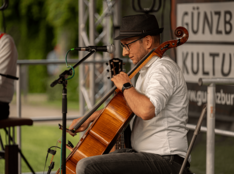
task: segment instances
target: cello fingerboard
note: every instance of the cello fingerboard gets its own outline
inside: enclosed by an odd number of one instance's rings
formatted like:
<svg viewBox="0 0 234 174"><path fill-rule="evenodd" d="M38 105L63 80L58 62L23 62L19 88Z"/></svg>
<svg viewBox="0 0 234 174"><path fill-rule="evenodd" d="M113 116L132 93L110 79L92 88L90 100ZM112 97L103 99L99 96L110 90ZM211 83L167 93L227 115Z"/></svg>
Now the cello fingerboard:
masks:
<svg viewBox="0 0 234 174"><path fill-rule="evenodd" d="M111 77L112 77L118 74L122 71L123 61L121 59L117 58L112 58L114 59L109 60L110 69ZM122 132L118 138L115 145L115 149L123 149L124 147L124 132Z"/></svg>

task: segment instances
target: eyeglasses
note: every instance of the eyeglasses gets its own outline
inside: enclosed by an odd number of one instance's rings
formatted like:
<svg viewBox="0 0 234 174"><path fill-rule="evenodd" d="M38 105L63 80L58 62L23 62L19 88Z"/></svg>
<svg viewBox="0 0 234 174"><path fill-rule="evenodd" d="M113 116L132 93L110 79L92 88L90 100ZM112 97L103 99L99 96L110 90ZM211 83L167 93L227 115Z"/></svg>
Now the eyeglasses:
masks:
<svg viewBox="0 0 234 174"><path fill-rule="evenodd" d="M146 36L143 36L139 38L138 39L131 42L127 44L123 44L120 42L121 47L127 49L125 50L130 51L129 45L145 37Z"/></svg>

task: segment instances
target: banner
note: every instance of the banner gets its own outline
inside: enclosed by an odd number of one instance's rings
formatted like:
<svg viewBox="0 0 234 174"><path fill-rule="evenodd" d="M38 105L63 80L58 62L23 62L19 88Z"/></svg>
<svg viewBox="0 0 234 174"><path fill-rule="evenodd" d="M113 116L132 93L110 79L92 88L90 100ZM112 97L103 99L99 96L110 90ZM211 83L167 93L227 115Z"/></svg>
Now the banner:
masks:
<svg viewBox="0 0 234 174"><path fill-rule="evenodd" d="M198 78L234 78L234 1L213 2L207 1L202 2L201 0L197 1L173 0L172 3L172 11L171 15L172 19L172 28L174 29L178 26L183 26L189 31L189 40L183 45L176 48L177 63L182 70L188 87L189 104L189 116L199 116L202 109L202 105L206 103L207 97L206 86L202 87L198 86ZM234 121L234 86L216 85L216 113L218 120Z"/></svg>

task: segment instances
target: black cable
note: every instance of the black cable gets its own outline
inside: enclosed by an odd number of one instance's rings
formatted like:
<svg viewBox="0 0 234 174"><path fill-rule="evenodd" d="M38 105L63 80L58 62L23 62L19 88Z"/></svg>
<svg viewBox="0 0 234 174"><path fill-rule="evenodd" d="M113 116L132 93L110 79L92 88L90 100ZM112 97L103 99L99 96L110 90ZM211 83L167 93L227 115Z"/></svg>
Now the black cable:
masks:
<svg viewBox="0 0 234 174"><path fill-rule="evenodd" d="M7 135L5 135L5 142L7 145Z"/></svg>
<svg viewBox="0 0 234 174"><path fill-rule="evenodd" d="M161 3L163 3L163 6L161 16L161 27L164 27L164 14L165 8L166 0L165 0ZM161 43L163 43L163 32L161 35Z"/></svg>
<svg viewBox="0 0 234 174"><path fill-rule="evenodd" d="M47 152L46 159L44 167L43 174L44 174L45 169L47 160L48 158L49 153L51 152L51 148L57 148L62 149L60 147L56 146L51 146L48 150ZM53 155L55 155L56 151L51 153L55 154ZM53 150L52 149L52 151L53 151Z"/></svg>
<svg viewBox="0 0 234 174"><path fill-rule="evenodd" d="M155 0L153 0L151 7L147 10L143 9L141 5L141 0L138 0L138 6L141 11L145 11L145 13L149 12L153 10L155 5ZM161 5L160 3L159 6ZM161 0L160 1L161 3ZM157 8L157 10L158 10L158 9Z"/></svg>
<svg viewBox="0 0 234 174"><path fill-rule="evenodd" d="M156 0L153 0L151 7L148 9L144 9L141 5L141 0L139 0L137 1L138 7L140 9L136 9L135 6L135 0L132 0L132 7L135 12L141 12L146 14L150 13L157 12L160 10L161 6L161 0L158 0L160 2L157 4L157 8L155 9L154 10L155 2Z"/></svg>
<svg viewBox="0 0 234 174"><path fill-rule="evenodd" d="M52 162L51 163L49 167L49 169L47 173L48 174L50 174L52 169L54 168L54 164L56 163Z"/></svg>
<svg viewBox="0 0 234 174"><path fill-rule="evenodd" d="M9 0L4 0L4 3L2 0L3 4L0 8L1 11L6 10L4 9L8 8L9 2Z"/></svg>
<svg viewBox="0 0 234 174"><path fill-rule="evenodd" d="M5 151L4 144L3 146L3 141L1 137L1 133L0 136L0 144L3 151Z"/></svg>

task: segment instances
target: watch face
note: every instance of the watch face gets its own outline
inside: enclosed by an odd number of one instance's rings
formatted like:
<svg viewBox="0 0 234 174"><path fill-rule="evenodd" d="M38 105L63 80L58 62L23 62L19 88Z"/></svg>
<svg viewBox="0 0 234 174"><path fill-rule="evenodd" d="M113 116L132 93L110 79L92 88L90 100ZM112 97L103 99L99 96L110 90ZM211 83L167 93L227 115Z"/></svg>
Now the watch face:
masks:
<svg viewBox="0 0 234 174"><path fill-rule="evenodd" d="M130 83L126 83L122 86L126 87L124 88L131 87L131 84Z"/></svg>

